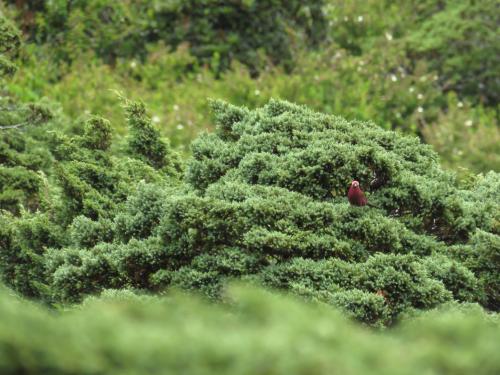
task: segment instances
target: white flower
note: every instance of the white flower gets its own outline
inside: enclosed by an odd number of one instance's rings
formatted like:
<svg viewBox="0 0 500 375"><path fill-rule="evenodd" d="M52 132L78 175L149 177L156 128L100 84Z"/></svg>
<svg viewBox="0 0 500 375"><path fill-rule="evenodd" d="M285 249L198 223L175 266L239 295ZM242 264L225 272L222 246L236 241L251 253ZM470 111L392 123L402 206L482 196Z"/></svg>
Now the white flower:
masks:
<svg viewBox="0 0 500 375"><path fill-rule="evenodd" d="M391 33L387 32L385 32L385 36L388 41L392 41L393 39L393 37Z"/></svg>
<svg viewBox="0 0 500 375"><path fill-rule="evenodd" d="M175 127L179 130L181 130L185 127L184 126L183 124L179 124Z"/></svg>
<svg viewBox="0 0 500 375"><path fill-rule="evenodd" d="M155 114L152 118L152 122L155 123L159 123L160 121L160 117L156 115Z"/></svg>
<svg viewBox="0 0 500 375"><path fill-rule="evenodd" d="M398 80L396 75L392 74L391 76L391 80L394 82L396 82Z"/></svg>
<svg viewBox="0 0 500 375"><path fill-rule="evenodd" d="M364 19L362 15L361 15L359 16L358 16L357 20L359 21L357 22L361 22L359 23L363 22Z"/></svg>
<svg viewBox="0 0 500 375"><path fill-rule="evenodd" d="M178 111L179 109L179 107L176 103L175 105L174 103L173 108L174 111Z"/></svg>
<svg viewBox="0 0 500 375"><path fill-rule="evenodd" d="M415 89L414 87L410 87L409 90L410 93L412 93L416 90Z"/></svg>
<svg viewBox="0 0 500 375"><path fill-rule="evenodd" d="M130 62L130 67L133 69L137 67L137 65L136 60L135 62L134 60Z"/></svg>
<svg viewBox="0 0 500 375"><path fill-rule="evenodd" d="M428 78L424 75L425 76L420 77L420 79L418 79L422 82L425 82L427 79Z"/></svg>
<svg viewBox="0 0 500 375"><path fill-rule="evenodd" d="M473 125L473 121L469 119L469 120L466 121L465 124L466 127L471 127Z"/></svg>
<svg viewBox="0 0 500 375"><path fill-rule="evenodd" d="M255 95L258 96L260 95L260 90L256 89L254 92Z"/></svg>
<svg viewBox="0 0 500 375"><path fill-rule="evenodd" d="M418 99L421 100L425 97L423 95L419 93L417 96Z"/></svg>
<svg viewBox="0 0 500 375"><path fill-rule="evenodd" d="M417 109L418 112L421 113L424 111L422 107L420 105Z"/></svg>
<svg viewBox="0 0 500 375"><path fill-rule="evenodd" d="M350 19L346 16L344 18L345 23L346 22Z"/></svg>
<svg viewBox="0 0 500 375"><path fill-rule="evenodd" d="M460 102L457 103L458 108L462 108L464 105L463 106L463 102L460 101Z"/></svg>

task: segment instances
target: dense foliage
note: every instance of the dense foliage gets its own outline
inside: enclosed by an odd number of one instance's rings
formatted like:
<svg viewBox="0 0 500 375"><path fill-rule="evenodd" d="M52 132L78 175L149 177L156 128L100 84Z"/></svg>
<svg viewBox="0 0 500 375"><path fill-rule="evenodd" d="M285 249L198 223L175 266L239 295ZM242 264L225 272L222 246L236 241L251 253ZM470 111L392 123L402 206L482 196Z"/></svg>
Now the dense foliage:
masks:
<svg viewBox="0 0 500 375"><path fill-rule="evenodd" d="M14 73L16 69L15 65L11 62L12 55L15 55L20 45L20 34L16 27L11 23L4 17L0 17L0 78L3 78L4 75L8 75Z"/></svg>
<svg viewBox="0 0 500 375"><path fill-rule="evenodd" d="M500 330L499 322L488 317L475 306L456 307L426 314L412 322L407 322L396 331L382 335L367 331L351 324L331 309L305 305L293 300L260 291L239 288L231 290L227 296L232 305L218 306L209 305L193 297L172 296L160 298L136 296L129 292L107 291L102 298L86 301L83 307L55 315L28 303L17 300L2 290L0 296L0 369L3 374L39 374L44 372L52 374L158 374L183 372L201 374L252 374L264 372L268 374L408 374L437 373L455 375L477 373L492 375L499 373L500 363L497 355Z"/></svg>
<svg viewBox="0 0 500 375"><path fill-rule="evenodd" d="M192 145L193 158L188 161L184 184L179 180L180 164L154 129L141 104L127 101L125 107L131 132L122 156L113 156L110 151L111 137L108 121L91 117L82 136L54 138L51 151L56 160L53 192L45 209L3 219L0 264L5 282L23 294L52 302L78 302L86 295L108 288L130 288L160 290L174 286L199 291L217 300L227 279L242 278L341 307L353 316L371 325L388 325L409 309L427 309L448 301L478 302L494 310L498 309L498 211L496 196L500 182L498 174L492 172L465 191L457 188L453 175L440 169L436 154L418 140L380 129L372 123L351 122L277 100L253 111L218 101L212 102L217 125L215 133L202 135ZM350 207L345 198L345 188L353 178L358 179L377 208Z"/></svg>
<svg viewBox="0 0 500 375"><path fill-rule="evenodd" d="M17 212L20 204L33 209L37 208L40 203L39 197L42 189L43 177L39 173L47 168L50 157L49 153L41 147L31 136L35 132L34 128L51 120L53 116L49 108L42 103L36 104L32 103L26 104L21 103L8 96L3 96L3 85L6 79L15 72L16 66L12 60L16 55L20 46L20 34L16 27L0 14L0 85L0 136L0 209L4 209ZM27 129L28 135L18 132Z"/></svg>
<svg viewBox="0 0 500 375"><path fill-rule="evenodd" d="M492 0L394 1L390 0L226 1L63 0L40 2L19 0L0 2L0 281L9 288L0 288L0 373L134 373L176 371L215 373L469 373L480 369L485 373L498 373L498 312L500 308L500 174L498 4ZM350 206L345 195L353 179L358 180L371 205L363 207ZM345 316L385 332L373 333L345 321ZM177 295L178 289L202 295L204 300ZM234 280L248 285L236 291L230 286ZM46 305L51 311L26 301L26 297Z"/></svg>
<svg viewBox="0 0 500 375"><path fill-rule="evenodd" d="M163 1L135 0L122 1L112 5L106 0L85 1L52 1L39 4L26 1L16 1L16 6L22 11L20 19L31 39L39 43L46 43L58 52L57 59L72 63L81 51L92 51L109 63L115 63L117 58L130 57L140 58L146 56L146 43L161 41L175 49L182 43L188 43L192 54L203 64L209 64L214 71L218 72L228 69L233 58L247 65L255 76L269 58L275 63L283 63L288 69L292 69L292 57L293 39L303 37L315 45L325 33L325 20L321 11L324 0L294 1L276 0L272 1L252 0L231 2L215 0Z"/></svg>
<svg viewBox="0 0 500 375"><path fill-rule="evenodd" d="M494 0L473 1L465 0L448 0L443 7L442 11L436 12L423 22L421 28L409 35L409 51L420 58L424 58L430 62L430 68L438 72L440 76L439 80L445 91L453 90L474 99L494 106L498 105L500 98L500 50L497 27L500 22L500 4Z"/></svg>

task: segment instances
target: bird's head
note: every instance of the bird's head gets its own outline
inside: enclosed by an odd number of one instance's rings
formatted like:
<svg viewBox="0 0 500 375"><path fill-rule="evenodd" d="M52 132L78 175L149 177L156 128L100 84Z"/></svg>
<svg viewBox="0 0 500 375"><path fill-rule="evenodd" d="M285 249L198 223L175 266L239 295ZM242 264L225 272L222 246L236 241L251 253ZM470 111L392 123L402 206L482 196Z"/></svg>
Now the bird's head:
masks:
<svg viewBox="0 0 500 375"><path fill-rule="evenodd" d="M354 188L359 188L359 182L355 180L353 182L352 180L351 186Z"/></svg>

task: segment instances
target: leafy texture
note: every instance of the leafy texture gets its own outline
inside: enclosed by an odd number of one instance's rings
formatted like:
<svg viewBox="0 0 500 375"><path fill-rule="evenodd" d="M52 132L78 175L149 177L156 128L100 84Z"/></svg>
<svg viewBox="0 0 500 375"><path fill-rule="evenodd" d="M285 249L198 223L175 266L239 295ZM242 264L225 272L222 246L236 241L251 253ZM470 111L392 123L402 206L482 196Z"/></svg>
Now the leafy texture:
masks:
<svg viewBox="0 0 500 375"><path fill-rule="evenodd" d="M175 295L165 298L138 296L129 291L107 290L101 297L87 300L82 307L55 314L16 299L2 289L0 301L0 368L4 374L36 374L47 372L54 374L161 374L180 371L203 374L252 374L256 373L281 374L420 374L425 373L468 374L476 372L480 363L480 374L497 374L500 370L498 355L499 320L486 316L477 306L453 307L425 314L393 331L382 335L363 329L348 322L336 312L329 308L301 304L294 300L251 289L231 288L226 296L232 301L230 306L213 306L201 301L197 298Z"/></svg>
<svg viewBox="0 0 500 375"><path fill-rule="evenodd" d="M464 0L448 0L443 3L440 11L433 14L423 23L420 29L409 35L409 49L411 54L420 58L432 56L431 63L431 68L437 70L441 76L440 80L446 91L453 90L461 94L481 101L493 106L497 106L499 102L500 83L499 76L500 51L497 27L500 21L499 11L500 7L496 0L484 0L479 2Z"/></svg>
<svg viewBox="0 0 500 375"><path fill-rule="evenodd" d="M20 33L14 25L3 16L0 11L0 83L2 87L0 91L0 210L7 210L14 213L19 213L21 203L27 209L35 210L40 204L40 194L42 194L44 182L44 175L36 172L46 170L50 161L50 155L38 140L41 132L35 128L52 120L53 115L50 109L45 103L29 104L22 104L8 96L3 96L3 84L17 68L11 59L18 54L21 43ZM27 131L29 135L21 134L20 131Z"/></svg>
<svg viewBox="0 0 500 375"><path fill-rule="evenodd" d="M5 281L25 294L53 301L79 302L84 296L109 288L130 288L156 291L172 287L200 291L211 298L219 299L228 280L241 278L276 289L283 289L306 298L336 306L365 323L376 326L393 324L402 314L417 309L428 309L449 301L478 302L491 309L498 310L497 272L498 268L498 175L493 172L471 184L469 190L459 188L451 174L442 170L435 153L416 139L383 130L370 123L347 121L339 117L323 115L287 102L272 100L264 107L252 111L218 101L212 103L216 120L216 132L202 135L192 146L193 156L187 165L184 184L177 180L179 173L175 157L151 125L141 104L131 103L126 106L131 133L128 140L130 157L115 157L110 154L110 129L105 119L93 118L88 121L83 135L69 139L59 138L53 152L57 159L57 184L61 191L61 204L50 206L46 212L7 219L2 244L2 265ZM351 206L345 198L351 179L357 179L376 208Z"/></svg>
<svg viewBox="0 0 500 375"><path fill-rule="evenodd" d="M90 0L69 5L64 2L50 2L43 4L17 4L26 15L23 21L31 20L31 24L25 25L34 40L47 42L56 52L56 59L73 63L80 55L90 50L105 61L114 64L118 58L129 57L141 58L147 54L146 43L162 41L175 49L181 44L189 44L191 53L203 64L208 63L214 72L219 73L229 68L233 58L249 66L253 74L258 74L268 58L290 70L293 65L292 50L294 39L302 37L313 44L318 44L325 33L326 23L322 10L324 0L290 1L277 0L273 1L253 0L226 3L219 0L157 1L141 0L121 2L112 6L106 0ZM35 11L38 16L33 20Z"/></svg>

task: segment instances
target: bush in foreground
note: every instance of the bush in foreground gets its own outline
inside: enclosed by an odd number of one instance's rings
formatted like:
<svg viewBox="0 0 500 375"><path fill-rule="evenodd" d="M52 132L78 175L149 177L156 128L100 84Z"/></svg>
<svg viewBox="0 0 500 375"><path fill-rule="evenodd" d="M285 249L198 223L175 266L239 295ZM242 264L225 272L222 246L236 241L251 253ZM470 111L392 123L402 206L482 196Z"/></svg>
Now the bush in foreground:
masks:
<svg viewBox="0 0 500 375"><path fill-rule="evenodd" d="M19 301L1 289L0 308L0 370L3 374L37 374L45 372L52 374L157 374L184 372L194 374L359 374L408 374L437 373L454 375L476 373L496 375L500 370L500 361L497 356L500 327L496 318L487 316L474 306L447 309L425 314L389 333L377 334L350 323L330 308L310 305L262 291L240 287L230 289L226 296L231 305L211 305L191 296L172 295L168 297L154 297L138 296L126 291L108 291L100 298L93 298L85 302L83 306L59 313L48 312L27 302Z"/></svg>

